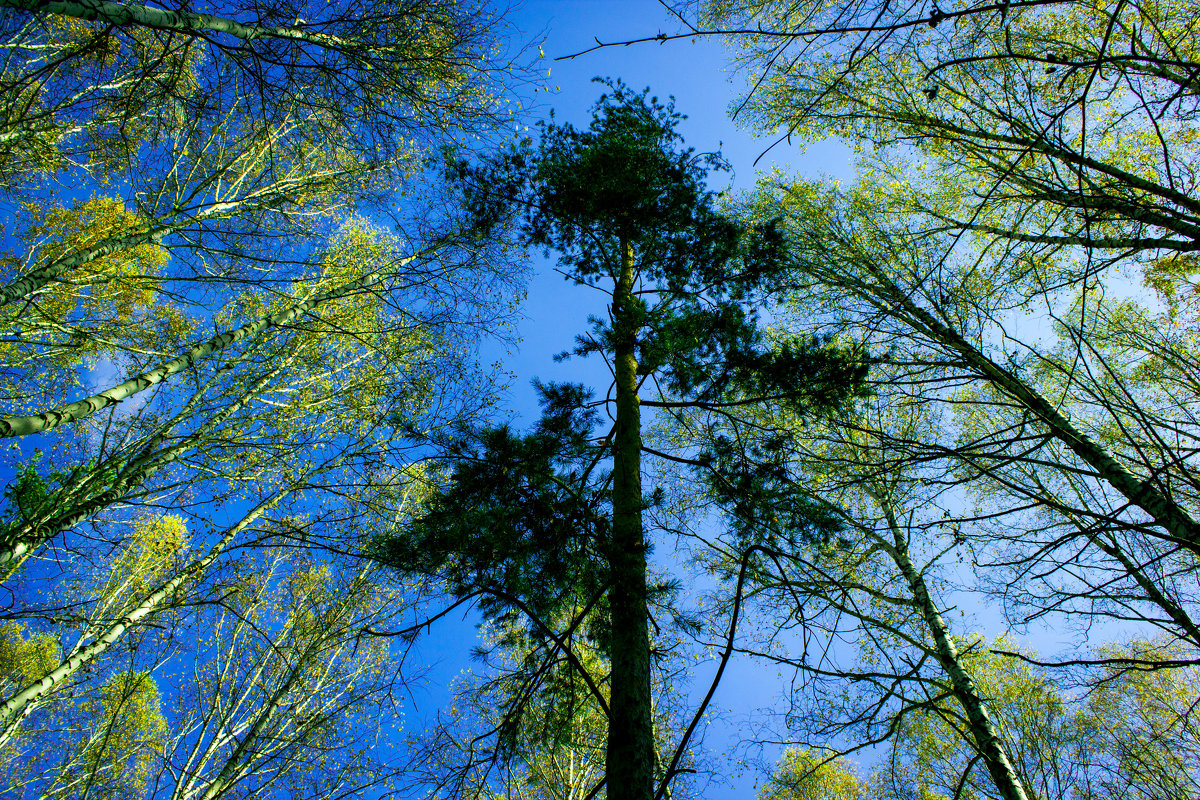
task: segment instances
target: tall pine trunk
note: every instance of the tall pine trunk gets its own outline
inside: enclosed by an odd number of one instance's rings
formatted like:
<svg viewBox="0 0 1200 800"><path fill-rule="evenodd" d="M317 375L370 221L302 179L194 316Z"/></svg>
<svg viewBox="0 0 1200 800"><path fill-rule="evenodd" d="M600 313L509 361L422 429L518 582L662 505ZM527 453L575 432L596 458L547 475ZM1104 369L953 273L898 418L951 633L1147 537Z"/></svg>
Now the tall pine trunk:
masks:
<svg viewBox="0 0 1200 800"><path fill-rule="evenodd" d="M646 555L642 519L640 411L637 384L637 325L633 294L634 275L632 246L622 241L622 264L613 295L612 321L615 338L616 426L613 449L614 460L612 541L609 556L610 575L611 637L610 719L606 761L606 789L609 800L651 800L654 793L654 753L650 685L650 652L647 626Z"/></svg>

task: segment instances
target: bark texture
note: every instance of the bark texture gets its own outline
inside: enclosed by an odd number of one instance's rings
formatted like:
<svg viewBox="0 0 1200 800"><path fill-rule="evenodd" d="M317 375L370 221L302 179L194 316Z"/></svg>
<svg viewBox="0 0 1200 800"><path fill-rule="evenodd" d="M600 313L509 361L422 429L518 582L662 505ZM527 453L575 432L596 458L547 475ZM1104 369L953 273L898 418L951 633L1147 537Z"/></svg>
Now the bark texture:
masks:
<svg viewBox="0 0 1200 800"><path fill-rule="evenodd" d="M959 652L946 623L932 599L923 575L912 562L908 553L908 544L894 515L886 502L881 501L880 506L883 511L893 538L892 558L911 589L914 603L925 621L928 632L933 641L939 663L950 680L953 692L969 723L972 738L993 782L1005 800L1029 800L1021 780L1008 756L1004 743L971 676L963 667Z"/></svg>
<svg viewBox="0 0 1200 800"><path fill-rule="evenodd" d="M606 789L609 800L651 800L654 793L654 751L651 706L645 540L642 519L640 411L637 384L637 327L633 294L634 272L631 246L623 244L622 264L613 295L612 320L615 337L616 427L614 439L613 518L610 564L611 648L610 717L606 764Z"/></svg>

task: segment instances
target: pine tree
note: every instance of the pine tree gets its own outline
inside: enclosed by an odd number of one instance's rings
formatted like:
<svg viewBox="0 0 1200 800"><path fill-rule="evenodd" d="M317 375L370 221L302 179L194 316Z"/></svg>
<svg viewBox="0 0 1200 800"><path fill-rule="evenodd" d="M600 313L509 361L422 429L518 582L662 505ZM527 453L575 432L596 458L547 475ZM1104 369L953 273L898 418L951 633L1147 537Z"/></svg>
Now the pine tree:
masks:
<svg viewBox="0 0 1200 800"><path fill-rule="evenodd" d="M480 595L487 616L508 621L524 614L546 657L572 660L569 639L581 632L595 637L611 664L607 690L591 686L609 716L605 787L609 800L650 800L671 775L655 775L647 566L649 543L643 521L642 405L672 409L743 402L746 395L769 396L805 412L826 411L854 394L866 371L854 354L815 340L771 349L756 324L758 304L786 269L785 243L774 224L746 227L721 213L705 182L710 171L728 169L722 157L682 148L674 105L610 82L588 129L545 123L540 144L511 150L483 165L453 164L451 169L465 185L480 227L498 226L516 216L525 244L555 251L568 278L610 296L607 319L591 318L591 332L577 339L576 356L602 353L614 379L608 400L596 402L583 386L541 385L545 415L531 434L521 437L505 427L481 431L451 447L452 474L426 515L401 535L381 544L382 556L401 569L443 575L458 596ZM598 407L608 402L616 424L597 438ZM561 618L569 608L567 631L557 633L547 621ZM660 397L642 402L643 386L656 387ZM704 458L683 457L703 467Z"/></svg>

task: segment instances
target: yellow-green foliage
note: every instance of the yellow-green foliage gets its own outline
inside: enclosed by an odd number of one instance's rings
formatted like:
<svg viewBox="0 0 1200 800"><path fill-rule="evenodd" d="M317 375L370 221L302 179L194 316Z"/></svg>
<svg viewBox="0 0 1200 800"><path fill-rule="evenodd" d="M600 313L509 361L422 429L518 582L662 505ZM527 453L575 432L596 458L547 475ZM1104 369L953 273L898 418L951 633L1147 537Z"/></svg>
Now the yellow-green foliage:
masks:
<svg viewBox="0 0 1200 800"><path fill-rule="evenodd" d="M101 797L138 796L146 787L147 781L168 740L167 725L161 711L160 693L154 679L146 672L130 672L115 675L103 684L97 694L84 702L82 710L91 723L91 736L82 760L85 772L95 780Z"/></svg>
<svg viewBox="0 0 1200 800"><path fill-rule="evenodd" d="M126 318L139 306L147 306L153 301L158 284L158 274L169 258L167 251L157 244L145 243L89 262L59 284L41 302L51 316L65 318L80 302L93 314L103 305L110 307L115 317ZM128 211L120 201L105 197L94 197L65 208L60 206L44 207L31 203L26 204L25 212L33 221L26 233L26 241L36 249L42 263L50 263L74 251L82 251L112 237L145 229L146 221L136 213ZM79 287L87 285L87 291L84 295Z"/></svg>
<svg viewBox="0 0 1200 800"><path fill-rule="evenodd" d="M187 546L187 529L184 520L177 516L168 515L160 517L147 517L134 522L134 532L113 565L105 592L105 597L113 597L119 594L132 593L136 598L153 589L175 562L175 555Z"/></svg>
<svg viewBox="0 0 1200 800"><path fill-rule="evenodd" d="M828 760L831 754L811 749L789 748L780 759L770 780L760 788L757 796L758 800L865 800L866 793L863 785L843 758Z"/></svg>
<svg viewBox="0 0 1200 800"><path fill-rule="evenodd" d="M993 643L978 639L959 642L963 665L986 703L993 723L1008 748L1007 753L1026 788L1036 798L1044 795L1038 773L1044 767L1053 769L1055 758L1070 759L1078 737L1063 701L1053 684L1017 658L1000 655L992 650L1012 650L1016 648L1003 638ZM892 765L900 780L930 800L948 800L975 755L974 746L950 722L959 710L952 699L944 704L947 711L924 710L907 715L893 744ZM976 764L962 790L963 800L981 800L992 787L986 771Z"/></svg>
<svg viewBox="0 0 1200 800"><path fill-rule="evenodd" d="M1094 751L1104 769L1094 781L1096 798L1191 798L1200 787L1200 725L1195 718L1195 704L1200 696L1200 671L1194 666L1153 669L1154 662L1195 659L1195 653L1177 644L1137 641L1125 646L1108 648L1101 654L1119 661L1090 693L1079 723L1094 742ZM1141 668L1120 667L1120 658L1145 662Z"/></svg>
<svg viewBox="0 0 1200 800"><path fill-rule="evenodd" d="M1191 254L1176 254L1169 257L1157 259L1148 264L1144 272L1144 283L1153 289L1166 304L1173 318L1183 312L1194 329L1196 317L1200 315L1200 284L1197 279L1200 272L1200 259Z"/></svg>
<svg viewBox="0 0 1200 800"><path fill-rule="evenodd" d="M162 128L155 124L181 115L179 101L197 90L196 73L203 51L159 31L118 29L104 23L50 14L40 14L27 20L21 34L6 41L6 59L0 71L0 127L7 134L0 146L0 191L12 189L37 176L84 166L98 183L109 183L136 154L143 141Z"/></svg>
<svg viewBox="0 0 1200 800"><path fill-rule="evenodd" d="M35 303L13 304L0 313L0 361L7 369L0 376L0 387L9 398L22 398L34 405L60 401L78 381L78 366L129 349L137 352L185 337L192 326L186 315L171 302L159 302L161 276L170 256L165 248L153 243L144 243L90 261L67 272L38 291ZM22 213L23 225L12 239L23 249L18 253L0 253L0 281L7 282L64 257L84 252L113 238L144 231L149 223L116 199L95 196L68 207L25 203Z"/></svg>
<svg viewBox="0 0 1200 800"><path fill-rule="evenodd" d="M7 622L0 626L0 695L6 695L40 677L57 665L59 658L59 645L55 638L49 635L39 635L26 638L22 626L13 622Z"/></svg>

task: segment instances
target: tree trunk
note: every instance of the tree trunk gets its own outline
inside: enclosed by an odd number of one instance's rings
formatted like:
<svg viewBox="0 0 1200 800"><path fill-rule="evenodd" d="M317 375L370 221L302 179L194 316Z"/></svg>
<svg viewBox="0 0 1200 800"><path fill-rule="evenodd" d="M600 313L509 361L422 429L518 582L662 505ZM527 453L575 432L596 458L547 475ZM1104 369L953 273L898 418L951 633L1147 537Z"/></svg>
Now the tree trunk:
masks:
<svg viewBox="0 0 1200 800"><path fill-rule="evenodd" d="M7 530L0 539L0 580L8 580L33 552L59 533L85 521L111 505L125 498L160 470L194 448L267 388L271 380L291 364L290 358L262 376L233 403L218 413L181 441L160 450L153 449L180 420L182 413L161 429L135 455L112 459L92 468L81 484L66 487L68 492L50 508L47 515L36 520L26 521ZM103 489L86 485L91 478L109 484ZM110 483L105 474L111 469L115 474Z"/></svg>
<svg viewBox="0 0 1200 800"><path fill-rule="evenodd" d="M614 366L617 404L613 454L614 463L612 540L609 556L610 575L611 637L610 721L606 758L606 789L609 800L652 800L654 784L654 759L650 683L650 654L647 624L646 553L642 523L642 501L640 463L641 444L636 351L638 322L632 293L634 278L632 246L622 241L622 264L613 295Z"/></svg>
<svg viewBox="0 0 1200 800"><path fill-rule="evenodd" d="M893 540L891 548L893 560L913 592L913 603L922 615L934 644L938 661L949 678L954 693L968 721L974 744L984 763L991 778L1004 800L1028 800L1023 784L1007 754L1004 744L970 675L962 666L960 655L945 621L933 601L923 576L908 557L908 544L886 499L875 497L887 521Z"/></svg>
<svg viewBox="0 0 1200 800"><path fill-rule="evenodd" d="M0 0L0 7L18 8L35 13L61 15L121 27L137 26L192 35L207 32L223 33L244 41L259 39L282 39L311 44L332 50L348 52L368 52L362 42L308 30L299 27L247 25L225 18L203 13L164 10L147 6L96 0Z"/></svg>
<svg viewBox="0 0 1200 800"><path fill-rule="evenodd" d="M222 333L192 347L174 359L160 364L141 374L107 390L59 408L35 414L0 417L0 438L25 435L46 431L64 424L76 422L145 390L190 367L197 362L233 344L253 337L270 328L285 327L325 302L344 297L384 278L394 271L419 258L432 254L454 240L452 235L439 239L418 253L390 264L388 268L373 271L357 279L328 291L316 294L283 310Z"/></svg>
<svg viewBox="0 0 1200 800"><path fill-rule="evenodd" d="M1168 496L1150 479L1141 479L1122 466L1108 451L1078 429L1035 389L1008 370L999 366L957 332L946 326L910 299L879 266L864 258L865 268L879 284L878 299L897 305L917 328L957 355L963 363L1040 420L1052 435L1064 444L1082 461L1094 469L1097 477L1106 482L1149 515L1167 534L1166 538L1200 556L1200 524L1182 507Z"/></svg>
<svg viewBox="0 0 1200 800"><path fill-rule="evenodd" d="M26 718L47 700L58 687L105 652L139 622L150 620L188 580L202 573L225 551L238 535L294 490L294 485L280 490L250 511L239 523L228 530L205 557L193 563L178 575L165 583L109 626L89 644L70 653L60 665L0 705L0 749L8 743Z"/></svg>

